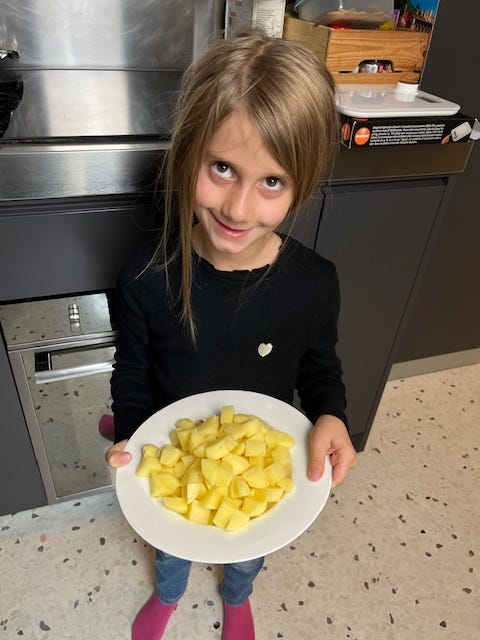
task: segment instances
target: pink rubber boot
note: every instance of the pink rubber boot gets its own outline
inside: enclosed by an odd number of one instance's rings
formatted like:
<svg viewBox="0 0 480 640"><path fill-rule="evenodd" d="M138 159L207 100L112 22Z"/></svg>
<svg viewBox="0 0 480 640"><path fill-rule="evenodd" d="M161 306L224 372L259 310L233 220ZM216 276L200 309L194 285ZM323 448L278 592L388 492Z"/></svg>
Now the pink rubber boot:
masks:
<svg viewBox="0 0 480 640"><path fill-rule="evenodd" d="M238 606L230 605L224 601L224 623L223 627L222 640L255 640L254 624L249 600L247 599L242 605Z"/></svg>
<svg viewBox="0 0 480 640"><path fill-rule="evenodd" d="M150 598L138 613L132 625L132 640L160 640L163 636L166 627L171 615L176 608L177 603L165 604L160 600L155 591Z"/></svg>

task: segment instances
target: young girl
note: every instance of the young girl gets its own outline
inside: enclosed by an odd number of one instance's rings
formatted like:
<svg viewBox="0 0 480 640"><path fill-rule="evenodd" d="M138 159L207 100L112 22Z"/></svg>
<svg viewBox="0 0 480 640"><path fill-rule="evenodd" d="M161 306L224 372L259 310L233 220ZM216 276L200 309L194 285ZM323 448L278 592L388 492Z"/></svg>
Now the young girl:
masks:
<svg viewBox="0 0 480 640"><path fill-rule="evenodd" d="M131 455L123 451L129 437L142 422L165 405L189 395L215 389L241 389L264 393L291 403L295 388L311 424L309 477L313 482L322 476L326 453L331 455L334 484L340 484L357 459L345 425L345 402L340 363L335 354L339 293L334 265L276 229L302 206L327 176L337 141L338 128L331 76L310 52L297 44L256 34L212 42L184 75L166 171L165 227L158 247L145 250L123 269L117 286L117 317L119 340L112 382L115 442L105 455L111 467L127 465ZM132 629L132 640L159 640L176 605L186 589L191 563L156 550L154 593L135 618ZM249 600L253 581L263 565L263 558L225 566L221 592L224 604L223 640L253 640L255 636Z"/></svg>

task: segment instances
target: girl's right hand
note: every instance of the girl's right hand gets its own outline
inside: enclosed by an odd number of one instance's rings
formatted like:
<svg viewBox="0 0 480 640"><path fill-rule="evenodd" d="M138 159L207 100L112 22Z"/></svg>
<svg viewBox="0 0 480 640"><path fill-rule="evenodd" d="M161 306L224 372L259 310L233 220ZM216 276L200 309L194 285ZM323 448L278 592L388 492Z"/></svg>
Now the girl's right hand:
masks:
<svg viewBox="0 0 480 640"><path fill-rule="evenodd" d="M110 467L117 468L122 467L129 463L132 457L130 453L124 451L128 440L126 439L112 445L105 453L105 458Z"/></svg>

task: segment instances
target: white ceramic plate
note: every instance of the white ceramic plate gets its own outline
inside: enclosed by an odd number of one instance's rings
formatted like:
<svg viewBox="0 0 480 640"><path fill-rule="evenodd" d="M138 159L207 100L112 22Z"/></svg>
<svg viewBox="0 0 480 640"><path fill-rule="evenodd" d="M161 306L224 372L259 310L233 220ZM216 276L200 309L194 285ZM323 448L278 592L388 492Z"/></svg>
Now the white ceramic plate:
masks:
<svg viewBox="0 0 480 640"><path fill-rule="evenodd" d="M331 465L327 456L323 478L315 483L307 479L308 453L308 434L312 424L303 414L286 403L268 396L251 392L226 390L202 393L177 401L156 413L140 426L130 439L126 448L133 456L132 462L116 471L116 489L119 502L125 517L134 530L148 543L172 555L194 561L223 564L244 561L268 554L286 545L305 531L323 509L331 490ZM286 431L295 437L295 445L292 449L294 490L283 497L277 505L239 531L227 532L216 527L189 522L186 518L167 509L157 500L150 498L148 479L136 477L135 470L141 459L143 444L150 443L160 446L170 441L168 435L179 418L202 419L220 411L223 405L233 405L236 413L254 414L266 421L273 427Z"/></svg>

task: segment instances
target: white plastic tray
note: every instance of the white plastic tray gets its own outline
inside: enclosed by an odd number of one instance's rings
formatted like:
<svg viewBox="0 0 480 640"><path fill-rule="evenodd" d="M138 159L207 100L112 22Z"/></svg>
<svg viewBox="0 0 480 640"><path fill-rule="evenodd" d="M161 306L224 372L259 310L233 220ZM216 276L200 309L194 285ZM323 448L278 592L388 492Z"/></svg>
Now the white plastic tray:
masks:
<svg viewBox="0 0 480 640"><path fill-rule="evenodd" d="M460 105L416 89L416 85L401 87L394 85L363 84L359 85L345 84L338 84L336 88L336 101L337 109L343 114L354 117L373 118L429 116L444 116L453 115L460 110Z"/></svg>

